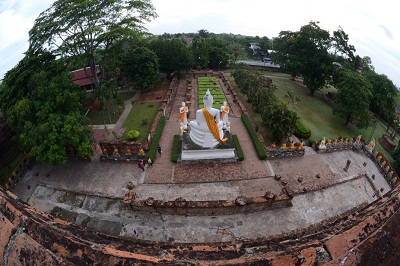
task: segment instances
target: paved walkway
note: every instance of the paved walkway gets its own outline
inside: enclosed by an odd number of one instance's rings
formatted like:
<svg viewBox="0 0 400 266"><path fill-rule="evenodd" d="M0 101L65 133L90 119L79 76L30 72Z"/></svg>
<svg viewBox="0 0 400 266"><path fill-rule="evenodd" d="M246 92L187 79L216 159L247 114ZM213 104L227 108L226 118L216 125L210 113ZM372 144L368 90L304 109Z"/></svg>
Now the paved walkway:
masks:
<svg viewBox="0 0 400 266"><path fill-rule="evenodd" d="M359 206L373 201L374 188L383 189L383 193L388 191L389 187L376 167L363 153L348 151L319 155L307 147L305 157L267 161L258 160L252 142L239 118L231 117L232 133L238 135L245 157L244 161L231 164L198 164L194 165L174 164L171 161L172 136L178 133L178 111L184 96L184 82L180 83L164 132L160 140L163 151L162 155L157 157L153 167L147 168L144 173L135 163L121 162L102 162L97 158L92 162L77 160L69 161L66 166L35 165L18 184L14 191L19 197L36 207L63 219L97 230L119 235L134 236L133 228L139 232L139 238L153 240L185 242L215 242L267 236L307 226ZM264 195L267 190L278 194L282 189L281 183L272 178L274 174L281 175L291 189L300 192L305 188L326 187L325 189L296 195L293 199L293 207L249 214L197 216L166 215L127 210L121 200L127 192L126 183L131 182L137 185L136 190L140 199L152 198L166 200L174 200L180 196L188 200L217 200L232 199L239 196L252 197ZM375 180L364 178L354 179L358 174L376 175ZM342 167L349 158L352 162L349 172L345 172ZM303 182L298 182L298 177L303 177ZM317 174L322 177L316 179Z"/></svg>

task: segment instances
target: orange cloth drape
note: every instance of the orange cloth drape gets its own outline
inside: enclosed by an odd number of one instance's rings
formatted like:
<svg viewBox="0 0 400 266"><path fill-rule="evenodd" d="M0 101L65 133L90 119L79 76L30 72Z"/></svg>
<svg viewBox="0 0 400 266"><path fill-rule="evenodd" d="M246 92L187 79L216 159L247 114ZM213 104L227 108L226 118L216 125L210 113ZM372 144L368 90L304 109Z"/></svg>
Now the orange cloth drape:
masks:
<svg viewBox="0 0 400 266"><path fill-rule="evenodd" d="M217 124L214 118L208 111L206 108L202 108L202 111L207 123L209 129L213 135L215 139L219 142L224 142L228 139L227 138L221 139L219 135L219 129Z"/></svg>
<svg viewBox="0 0 400 266"><path fill-rule="evenodd" d="M225 106L224 109L221 114L221 119L223 119L225 115L229 110L229 107L227 106Z"/></svg>
<svg viewBox="0 0 400 266"><path fill-rule="evenodd" d="M184 123L185 121L184 122L185 118L185 114L188 110L188 107L186 106L184 106L182 110L182 113L180 115L180 122Z"/></svg>

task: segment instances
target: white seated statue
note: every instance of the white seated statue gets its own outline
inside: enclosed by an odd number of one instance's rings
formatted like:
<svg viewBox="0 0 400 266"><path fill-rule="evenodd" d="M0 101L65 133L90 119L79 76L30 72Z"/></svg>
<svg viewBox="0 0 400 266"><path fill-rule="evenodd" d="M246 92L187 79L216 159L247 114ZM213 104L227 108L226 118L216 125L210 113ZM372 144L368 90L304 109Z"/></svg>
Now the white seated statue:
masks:
<svg viewBox="0 0 400 266"><path fill-rule="evenodd" d="M209 148L217 145L222 142L227 141L223 137L223 121L220 120L220 110L212 107L213 101L213 97L208 89L203 99L204 105L205 107L196 111L196 121L189 121L190 131L190 137L192 141L201 146Z"/></svg>

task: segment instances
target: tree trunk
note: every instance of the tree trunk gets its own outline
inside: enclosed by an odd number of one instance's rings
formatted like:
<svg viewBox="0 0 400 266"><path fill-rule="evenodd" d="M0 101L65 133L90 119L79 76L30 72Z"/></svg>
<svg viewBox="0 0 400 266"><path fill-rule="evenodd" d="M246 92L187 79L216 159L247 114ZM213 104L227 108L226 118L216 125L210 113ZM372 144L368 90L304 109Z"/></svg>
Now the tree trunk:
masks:
<svg viewBox="0 0 400 266"><path fill-rule="evenodd" d="M310 93L311 97L314 97L314 94L316 90L314 89L310 89Z"/></svg>
<svg viewBox="0 0 400 266"><path fill-rule="evenodd" d="M349 114L346 119L345 126L347 127L351 120L350 118L351 118Z"/></svg>

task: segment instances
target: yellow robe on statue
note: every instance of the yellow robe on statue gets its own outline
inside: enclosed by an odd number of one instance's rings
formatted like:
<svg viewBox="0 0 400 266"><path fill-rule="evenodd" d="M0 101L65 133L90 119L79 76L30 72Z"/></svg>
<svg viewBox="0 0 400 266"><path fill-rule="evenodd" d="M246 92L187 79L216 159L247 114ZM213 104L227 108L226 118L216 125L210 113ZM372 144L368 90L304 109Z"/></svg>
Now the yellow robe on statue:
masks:
<svg viewBox="0 0 400 266"><path fill-rule="evenodd" d="M225 115L225 114L229 112L229 106L225 106L223 112L221 114L221 119L223 119Z"/></svg>
<svg viewBox="0 0 400 266"><path fill-rule="evenodd" d="M219 135L219 128L214 118L209 112L206 108L202 108L202 111L210 131L213 135L215 139L219 142L224 142L228 139L227 138L221 139Z"/></svg>
<svg viewBox="0 0 400 266"><path fill-rule="evenodd" d="M180 121L181 123L185 123L185 115L187 114L184 114L188 111L188 107L186 106L184 106L182 110L182 113L180 113Z"/></svg>

